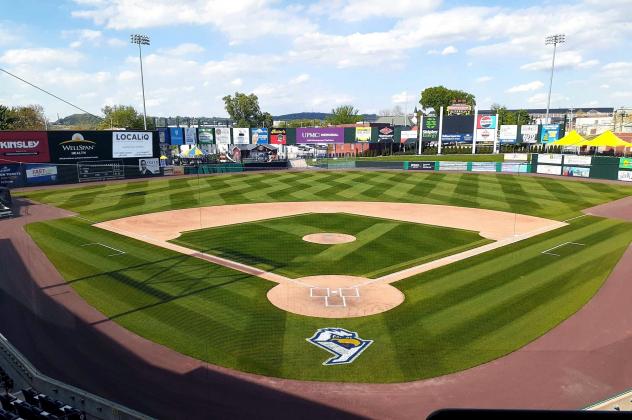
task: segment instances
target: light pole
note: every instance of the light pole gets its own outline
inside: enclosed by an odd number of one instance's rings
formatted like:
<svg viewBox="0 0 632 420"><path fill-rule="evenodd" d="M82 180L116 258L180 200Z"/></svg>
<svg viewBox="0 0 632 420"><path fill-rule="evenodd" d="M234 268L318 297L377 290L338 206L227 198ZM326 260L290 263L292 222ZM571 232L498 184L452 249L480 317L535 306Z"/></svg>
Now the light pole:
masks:
<svg viewBox="0 0 632 420"><path fill-rule="evenodd" d="M552 62L550 79L548 96L546 112L546 124L550 123L549 118L549 113L551 96L553 79L555 60L556 48L558 43L564 43L566 39L565 38L565 34L558 34L554 35L548 36L545 39L545 45L549 45L553 44L554 46Z"/></svg>
<svg viewBox="0 0 632 420"><path fill-rule="evenodd" d="M145 97L144 86L144 81L142 59L142 50L141 45L150 45L150 39L148 36L137 34L133 34L135 35L131 35L131 43L138 45L139 49L140 70L141 74L141 82L143 102L144 129L147 130L146 111Z"/></svg>

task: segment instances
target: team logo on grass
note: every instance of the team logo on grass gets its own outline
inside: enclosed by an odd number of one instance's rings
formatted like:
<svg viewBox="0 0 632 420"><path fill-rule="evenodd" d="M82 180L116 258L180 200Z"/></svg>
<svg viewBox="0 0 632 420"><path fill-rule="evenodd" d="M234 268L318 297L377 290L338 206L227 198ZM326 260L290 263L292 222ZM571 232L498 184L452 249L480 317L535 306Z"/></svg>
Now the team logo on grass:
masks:
<svg viewBox="0 0 632 420"><path fill-rule="evenodd" d="M353 332L342 328L322 328L317 330L311 338L305 339L309 342L326 350L334 355L323 363L323 365L334 365L351 363L369 346L373 343L373 340L365 340L360 338L357 332Z"/></svg>

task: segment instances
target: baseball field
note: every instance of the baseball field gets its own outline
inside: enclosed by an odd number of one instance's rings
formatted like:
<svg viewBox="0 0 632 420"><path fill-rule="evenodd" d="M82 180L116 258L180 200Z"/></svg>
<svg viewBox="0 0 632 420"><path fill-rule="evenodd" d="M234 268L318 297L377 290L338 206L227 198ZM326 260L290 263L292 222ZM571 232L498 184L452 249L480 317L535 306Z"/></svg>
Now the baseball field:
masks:
<svg viewBox="0 0 632 420"><path fill-rule="evenodd" d="M226 175L192 178L147 180L25 192L27 198L75 212L77 216L27 225L27 230L63 276L85 300L115 322L141 336L201 360L242 371L287 378L347 382L399 382L433 377L466 369L506 355L541 336L584 306L601 286L632 240L631 223L585 215L580 210L632 195L632 186L526 176L393 172L329 172L320 171ZM301 315L283 310L266 297L277 284L262 277L249 268L292 279L320 275L348 275L376 279L477 250L481 252L389 282L405 296L402 302L388 310L368 316L329 318ZM211 225L202 220L218 206L237 211L232 205L279 203L281 208L296 203L328 202L425 204L417 218L437 222L410 221L404 213L377 215L318 210L273 217L262 211L261 218ZM474 216L455 217L455 208L490 210L528 217L556 225L551 229L505 242L476 227ZM323 366L330 354L306 341L316 330L328 327L344 328L374 342L351 365ZM151 214L151 224L178 225L177 212L200 208L199 224L194 213L186 213L187 229L161 239L167 246L94 226L128 219L140 224L142 220L128 218ZM308 234L342 233L354 237L352 242L327 245L302 240ZM220 264L172 249L171 245L230 260L249 269Z"/></svg>

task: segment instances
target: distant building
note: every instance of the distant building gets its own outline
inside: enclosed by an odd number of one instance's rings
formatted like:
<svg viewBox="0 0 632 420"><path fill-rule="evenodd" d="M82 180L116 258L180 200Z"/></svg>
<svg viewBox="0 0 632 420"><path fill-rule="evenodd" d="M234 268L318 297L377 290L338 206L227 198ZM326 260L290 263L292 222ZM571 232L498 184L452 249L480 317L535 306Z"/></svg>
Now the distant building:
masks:
<svg viewBox="0 0 632 420"><path fill-rule="evenodd" d="M393 126L410 126L414 124L410 116L400 115L398 116L380 116L372 123L379 124L389 124Z"/></svg>

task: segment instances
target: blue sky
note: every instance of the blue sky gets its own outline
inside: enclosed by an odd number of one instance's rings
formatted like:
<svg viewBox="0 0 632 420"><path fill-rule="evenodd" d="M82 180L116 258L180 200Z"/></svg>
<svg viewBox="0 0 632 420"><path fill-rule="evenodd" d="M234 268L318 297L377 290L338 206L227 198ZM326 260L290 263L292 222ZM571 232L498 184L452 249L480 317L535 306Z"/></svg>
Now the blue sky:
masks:
<svg viewBox="0 0 632 420"><path fill-rule="evenodd" d="M632 57L628 47L632 38L632 0L537 1L507 2L492 1L382 0L317 0L301 2L274 0L20 0L0 0L0 66L45 88L98 115L103 105L130 104L142 110L137 49L129 43L129 34L140 33L151 36L151 45L143 50L148 114L155 115L225 116L222 97L237 91L258 94L262 109L276 114L305 111L328 111L339 104L352 104L367 114L397 107L411 111L424 87L440 84L474 93L481 108L497 103L513 108L545 107L552 48L544 45L544 35L565 32L568 41L559 47L551 106L573 106L577 108L632 106ZM7 105L42 104L51 120L77 111L0 72L0 103Z"/></svg>

